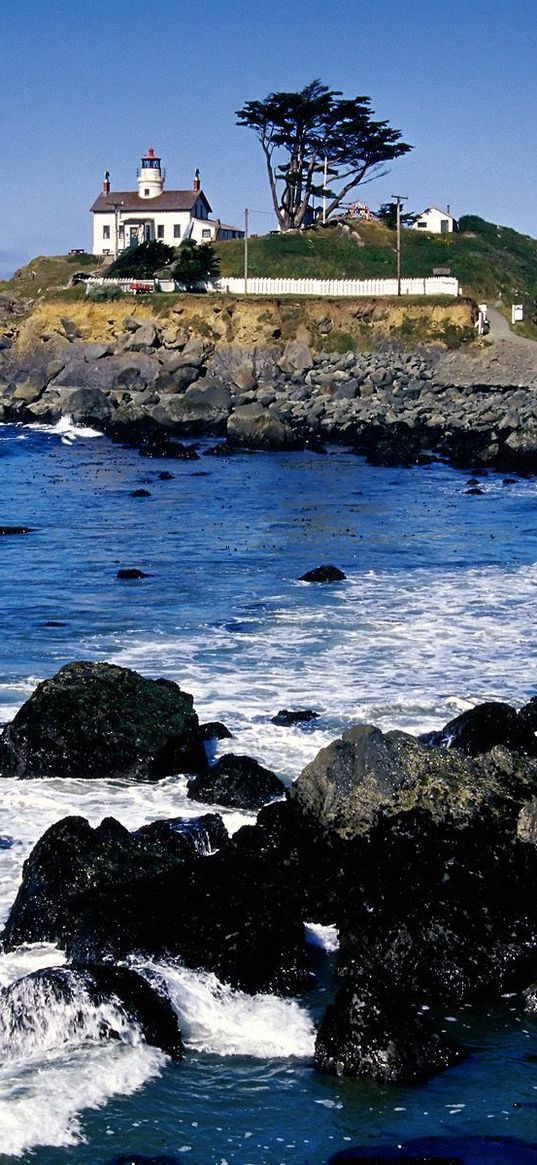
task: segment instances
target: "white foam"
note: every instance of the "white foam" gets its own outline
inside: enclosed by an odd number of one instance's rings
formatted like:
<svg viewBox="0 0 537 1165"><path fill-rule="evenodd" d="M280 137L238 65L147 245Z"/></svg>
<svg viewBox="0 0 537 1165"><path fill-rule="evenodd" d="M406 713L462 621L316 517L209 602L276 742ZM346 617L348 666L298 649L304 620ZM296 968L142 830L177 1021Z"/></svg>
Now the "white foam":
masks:
<svg viewBox="0 0 537 1165"><path fill-rule="evenodd" d="M315 1030L309 1014L294 1000L287 1000L266 994L248 995L220 982L214 974L190 970L175 964L150 963L144 965L157 972L164 982L178 1016L186 1045L192 1049L221 1056L249 1056L257 1058L311 1058L314 1052Z"/></svg>
<svg viewBox="0 0 537 1165"><path fill-rule="evenodd" d="M309 945L320 948L328 953L335 953L339 948L339 934L336 925L327 925L312 923L304 923L305 935L306 941Z"/></svg>
<svg viewBox="0 0 537 1165"><path fill-rule="evenodd" d="M103 433L88 426L76 424L68 414L60 418L55 424L33 423L27 427L31 429L42 432L60 436L65 443L71 443L78 438L95 438L102 437Z"/></svg>
<svg viewBox="0 0 537 1165"><path fill-rule="evenodd" d="M130 1021L119 1006L110 1000L99 1004L92 1002L81 979L70 977L71 995L66 997L54 990L50 983L28 978L14 982L0 995L0 1128L2 1132L2 1152L16 1156L39 1145L62 1146L72 1145L84 1138L80 1112L103 1105L114 1094L130 1094L159 1072L166 1059L164 1054L144 1044L138 1026ZM111 1029L116 1035L114 1042L107 1040Z"/></svg>
<svg viewBox="0 0 537 1165"><path fill-rule="evenodd" d="M85 1139L81 1114L84 1110L100 1108L114 1095L130 1095L159 1073L165 1061L165 1054L147 1046L129 1047L118 1043L94 1046L86 1043L83 1048L62 1050L59 1054L49 1053L46 1059L31 1066L9 1064L0 1066L0 1121L2 1153L19 1158L27 1151L43 1145L58 1147L72 1146Z"/></svg>

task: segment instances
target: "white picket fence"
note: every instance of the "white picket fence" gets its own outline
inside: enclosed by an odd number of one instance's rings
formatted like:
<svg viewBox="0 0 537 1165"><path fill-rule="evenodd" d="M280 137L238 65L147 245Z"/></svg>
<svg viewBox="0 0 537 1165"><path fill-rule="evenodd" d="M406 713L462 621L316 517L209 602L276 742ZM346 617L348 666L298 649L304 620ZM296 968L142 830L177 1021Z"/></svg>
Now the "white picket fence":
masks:
<svg viewBox="0 0 537 1165"><path fill-rule="evenodd" d="M343 280L248 278L245 285L244 278L225 277L208 285L206 290L235 295L247 294L272 297L277 296L362 297L389 297L398 295L397 279ZM455 277L431 276L433 277L401 279L401 292L402 296L459 296L459 281ZM123 292L140 293L158 290L166 292L180 291L182 286L172 280L128 279L93 277L86 280L86 293L97 287L119 287Z"/></svg>
<svg viewBox="0 0 537 1165"><path fill-rule="evenodd" d="M398 295L398 284L396 278L359 280L296 279L248 278L246 288L244 278L222 278L215 285L221 292L235 294L245 294L275 296L282 295L348 297L389 297ZM422 278L407 278L401 280L401 294L407 296L459 296L459 282L455 277L433 276Z"/></svg>

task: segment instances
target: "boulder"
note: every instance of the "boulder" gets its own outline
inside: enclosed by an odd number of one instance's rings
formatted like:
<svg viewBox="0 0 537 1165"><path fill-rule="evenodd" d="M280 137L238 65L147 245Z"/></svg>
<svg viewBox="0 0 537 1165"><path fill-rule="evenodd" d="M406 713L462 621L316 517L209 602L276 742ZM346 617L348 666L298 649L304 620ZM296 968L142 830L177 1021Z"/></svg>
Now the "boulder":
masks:
<svg viewBox="0 0 537 1165"><path fill-rule="evenodd" d="M75 423L87 425L97 428L102 428L112 418L114 410L107 396L97 388L76 388L69 392L64 391L61 405L63 415L69 415Z"/></svg>
<svg viewBox="0 0 537 1165"><path fill-rule="evenodd" d="M489 751L497 745L533 756L537 756L537 739L528 714L522 715L506 703L490 701L479 705L461 714L447 723L442 730L424 735L420 739L425 743L438 747L455 748L469 756L475 756Z"/></svg>
<svg viewBox="0 0 537 1165"><path fill-rule="evenodd" d="M287 341L282 358L278 361L279 369L288 374L299 373L304 373L313 367L313 357L310 349L307 344L298 339Z"/></svg>
<svg viewBox="0 0 537 1165"><path fill-rule="evenodd" d="M228 728L222 722L214 721L200 725L200 730L203 740L206 741L228 739L232 738L232 734Z"/></svg>
<svg viewBox="0 0 537 1165"><path fill-rule="evenodd" d="M291 428L258 404L248 404L236 407L227 422L227 437L230 444L256 450L280 450L297 448L299 443Z"/></svg>
<svg viewBox="0 0 537 1165"><path fill-rule="evenodd" d="M60 322L64 333L68 341L72 342L78 339L82 336L82 332L78 325L74 321L69 318L62 318Z"/></svg>
<svg viewBox="0 0 537 1165"><path fill-rule="evenodd" d="M520 801L529 800L537 788L537 766L534 760L517 768L511 761L510 756L499 748L481 764L455 750L446 750L425 745L409 735L398 731L384 733L370 725L358 725L318 753L317 757L306 767L292 787L289 794L307 817L315 820L321 829L335 832L341 838L365 836L380 819L409 815L409 824L415 812L431 823L446 821L461 828L482 822L485 812L498 821L506 820L514 831Z"/></svg>
<svg viewBox="0 0 537 1165"><path fill-rule="evenodd" d="M211 815L190 826L158 821L131 834L111 818L93 830L83 818L67 818L51 827L38 842L24 866L22 883L3 934L4 949L12 950L22 942L57 941L73 960L88 962L124 959L136 951L152 957L179 957L186 966L209 970L226 982L247 991L301 992L311 985L301 914L287 894L279 866L269 893L264 872L271 848L258 837L227 841L219 819ZM196 831L189 839L188 829Z"/></svg>
<svg viewBox="0 0 537 1165"><path fill-rule="evenodd" d="M319 718L319 714L309 709L290 710L284 709L278 712L275 716L271 717L271 722L279 726L291 726L301 723L309 723Z"/></svg>
<svg viewBox="0 0 537 1165"><path fill-rule="evenodd" d="M147 573L138 568L120 568L117 572L116 577L121 580L139 580L145 578L152 577Z"/></svg>
<svg viewBox="0 0 537 1165"><path fill-rule="evenodd" d="M139 351L146 348L153 348L158 346L160 342L158 329L155 321L149 319L144 321L134 331L130 331L122 346L123 351Z"/></svg>
<svg viewBox="0 0 537 1165"><path fill-rule="evenodd" d="M205 767L205 756L192 698L171 681L147 679L130 670L105 663L75 662L65 666L53 677L41 683L0 736L0 773L23 777L55 776L111 778L152 779L186 769L196 771Z"/></svg>
<svg viewBox="0 0 537 1165"><path fill-rule="evenodd" d="M177 1016L169 999L158 982L150 982L135 970L125 967L77 964L39 970L16 981L0 991L0 1044L3 1059L23 1054L26 1041L34 1048L37 1030L46 1048L55 1047L55 1034L61 1047L67 1037L78 1042L85 1039L118 1040L126 1042L131 1039L132 1024L138 1027L146 1043L159 1048L176 1061L182 1059L183 1047Z"/></svg>
<svg viewBox="0 0 537 1165"><path fill-rule="evenodd" d="M334 1003L329 1005L318 1031L315 1050L315 1066L324 1072L355 1078L365 1077L383 1084L416 1085L423 1082L433 1075L458 1061L462 1056L427 1024L383 975L381 968L373 967L369 976L363 976L341 988Z"/></svg>
<svg viewBox="0 0 537 1165"><path fill-rule="evenodd" d="M285 787L275 773L265 768L249 756L240 756L229 753L223 756L208 770L188 782L188 795L195 800L243 809L247 811L256 811L269 801L282 797L285 793Z"/></svg>
<svg viewBox="0 0 537 1165"><path fill-rule="evenodd" d="M342 581L346 579L345 573L338 568L332 565L322 565L311 570L300 576L299 581L303 581L311 583L332 583Z"/></svg>
<svg viewBox="0 0 537 1165"><path fill-rule="evenodd" d="M105 903L116 891L127 905L129 893L136 899L136 888L143 886L145 878L156 882L161 874L201 861L207 854L226 846L227 832L220 817L213 813L200 818L155 821L132 833L113 818L106 818L94 829L83 817L66 817L49 828L39 840L24 865L22 881L2 936L4 949L12 949L22 942L57 942L65 947L76 937L84 936L86 954L108 957L133 950L141 940L136 920L130 916L130 907L117 911L115 920ZM102 900L102 906L94 913L95 899Z"/></svg>

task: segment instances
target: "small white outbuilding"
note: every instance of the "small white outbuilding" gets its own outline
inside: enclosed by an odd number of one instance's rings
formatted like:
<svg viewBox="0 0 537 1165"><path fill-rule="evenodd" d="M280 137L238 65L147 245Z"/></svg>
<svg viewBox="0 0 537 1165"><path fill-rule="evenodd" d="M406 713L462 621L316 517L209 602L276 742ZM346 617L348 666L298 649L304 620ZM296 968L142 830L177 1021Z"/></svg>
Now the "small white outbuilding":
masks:
<svg viewBox="0 0 537 1165"><path fill-rule="evenodd" d="M412 225L412 229L425 231L431 233L439 234L450 233L454 231L456 223L455 218L449 213L449 206L446 210L442 210L435 207L429 207L416 217L415 221Z"/></svg>

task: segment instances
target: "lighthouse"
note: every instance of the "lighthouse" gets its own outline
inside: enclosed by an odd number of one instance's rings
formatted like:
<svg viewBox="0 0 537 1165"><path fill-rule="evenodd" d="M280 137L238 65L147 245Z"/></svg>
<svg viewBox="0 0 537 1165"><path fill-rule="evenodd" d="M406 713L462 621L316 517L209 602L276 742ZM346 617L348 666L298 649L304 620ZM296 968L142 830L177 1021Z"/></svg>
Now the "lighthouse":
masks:
<svg viewBox="0 0 537 1165"><path fill-rule="evenodd" d="M141 166L138 170L137 174L138 192L140 197L146 199L154 198L162 194L164 183L164 172L161 167L161 158L155 155L153 147L150 147L141 161Z"/></svg>

